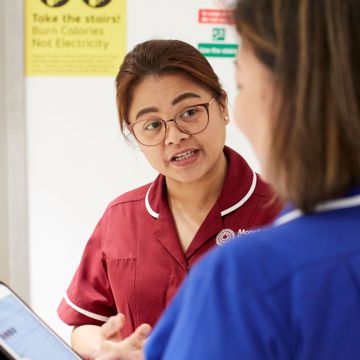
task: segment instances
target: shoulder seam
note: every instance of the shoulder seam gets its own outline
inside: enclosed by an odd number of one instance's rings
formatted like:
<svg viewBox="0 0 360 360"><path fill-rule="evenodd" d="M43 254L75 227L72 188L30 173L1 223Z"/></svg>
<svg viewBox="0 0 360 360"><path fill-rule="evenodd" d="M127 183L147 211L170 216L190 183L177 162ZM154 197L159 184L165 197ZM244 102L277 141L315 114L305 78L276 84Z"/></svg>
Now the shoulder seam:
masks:
<svg viewBox="0 0 360 360"><path fill-rule="evenodd" d="M120 205L128 203L143 201L144 201L145 197L144 195L144 197L136 199L120 200L114 202L109 205L109 208L112 208L117 206Z"/></svg>

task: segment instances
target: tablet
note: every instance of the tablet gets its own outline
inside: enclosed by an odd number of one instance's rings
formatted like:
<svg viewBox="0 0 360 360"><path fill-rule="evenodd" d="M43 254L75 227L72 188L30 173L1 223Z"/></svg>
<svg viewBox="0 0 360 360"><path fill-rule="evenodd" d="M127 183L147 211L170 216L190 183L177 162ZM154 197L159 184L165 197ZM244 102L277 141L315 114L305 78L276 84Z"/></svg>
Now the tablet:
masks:
<svg viewBox="0 0 360 360"><path fill-rule="evenodd" d="M26 358L32 360L72 360L77 359L81 360L81 357L77 354L57 335L4 283L0 282L0 359L5 359L18 360Z"/></svg>

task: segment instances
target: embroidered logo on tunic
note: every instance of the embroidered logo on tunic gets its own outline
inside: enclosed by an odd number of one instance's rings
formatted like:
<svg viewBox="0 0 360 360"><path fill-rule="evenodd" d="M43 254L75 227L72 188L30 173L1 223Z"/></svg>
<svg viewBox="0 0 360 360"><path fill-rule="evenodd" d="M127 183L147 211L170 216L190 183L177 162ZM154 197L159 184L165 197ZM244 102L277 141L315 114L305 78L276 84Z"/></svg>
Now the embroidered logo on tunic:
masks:
<svg viewBox="0 0 360 360"><path fill-rule="evenodd" d="M227 242L238 236L240 236L252 233L258 231L258 229L254 230L239 229L237 233L237 234L231 229L224 229L220 231L216 237L216 243L218 246L222 246L223 245Z"/></svg>
<svg viewBox="0 0 360 360"><path fill-rule="evenodd" d="M218 246L222 246L224 244L229 241L236 236L236 233L231 229L224 229L220 231L216 237L216 243Z"/></svg>

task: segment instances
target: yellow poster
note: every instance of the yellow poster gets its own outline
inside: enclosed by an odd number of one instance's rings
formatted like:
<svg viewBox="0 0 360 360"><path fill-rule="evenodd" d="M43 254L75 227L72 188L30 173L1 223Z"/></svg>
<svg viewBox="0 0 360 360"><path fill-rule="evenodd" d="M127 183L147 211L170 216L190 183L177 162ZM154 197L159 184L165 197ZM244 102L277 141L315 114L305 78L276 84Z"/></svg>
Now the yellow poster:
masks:
<svg viewBox="0 0 360 360"><path fill-rule="evenodd" d="M126 0L24 0L25 8L25 75L30 76L115 76L118 70L126 51Z"/></svg>

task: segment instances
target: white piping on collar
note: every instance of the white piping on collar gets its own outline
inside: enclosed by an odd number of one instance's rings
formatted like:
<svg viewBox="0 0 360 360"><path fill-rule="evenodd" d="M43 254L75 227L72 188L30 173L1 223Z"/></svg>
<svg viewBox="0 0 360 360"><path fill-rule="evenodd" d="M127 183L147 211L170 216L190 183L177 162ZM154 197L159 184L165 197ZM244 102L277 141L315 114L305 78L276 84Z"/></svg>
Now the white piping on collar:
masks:
<svg viewBox="0 0 360 360"><path fill-rule="evenodd" d="M355 196L333 200L322 203L315 207L315 212L321 212L340 209L348 208L358 206L360 205L360 195L355 195ZM295 209L285 214L274 221L274 226L279 226L294 220L302 216L303 216L303 212L299 210Z"/></svg>
<svg viewBox="0 0 360 360"><path fill-rule="evenodd" d="M257 182L257 176L255 172L253 172L253 176L252 183L246 195L239 201L235 204L229 208L222 211L221 212L221 216L224 216L234 211L239 208L247 202L252 195L254 193Z"/></svg>
<svg viewBox="0 0 360 360"><path fill-rule="evenodd" d="M145 197L145 206L149 214L153 217L157 219L159 217L159 213L156 213L151 207L149 201L149 194L151 189L153 185L152 183L148 190Z"/></svg>
<svg viewBox="0 0 360 360"><path fill-rule="evenodd" d="M65 302L72 308L76 311L86 316L99 321L106 322L109 318L110 317L103 316L86 310L81 308L76 305L71 301L66 293L65 292L64 298Z"/></svg>
<svg viewBox="0 0 360 360"><path fill-rule="evenodd" d="M224 216L234 211L239 208L247 202L254 192L256 187L257 181L257 176L255 172L253 172L253 176L252 183L248 191L242 199L235 204L228 208L222 211L221 212L221 216ZM149 214L153 217L157 219L159 217L159 213L155 212L151 207L149 201L149 194L152 187L152 185L151 185L148 190L145 197L145 206Z"/></svg>

